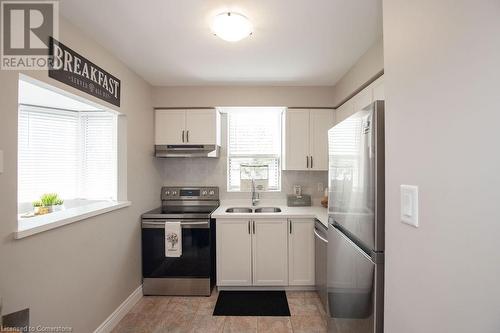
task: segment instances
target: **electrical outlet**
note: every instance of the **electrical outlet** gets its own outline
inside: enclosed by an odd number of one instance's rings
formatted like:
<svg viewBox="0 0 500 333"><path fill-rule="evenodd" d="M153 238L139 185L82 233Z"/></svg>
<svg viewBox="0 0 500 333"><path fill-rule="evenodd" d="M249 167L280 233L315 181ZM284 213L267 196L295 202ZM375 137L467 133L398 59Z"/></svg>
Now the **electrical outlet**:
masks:
<svg viewBox="0 0 500 333"><path fill-rule="evenodd" d="M4 172L4 155L2 150L0 150L0 174Z"/></svg>
<svg viewBox="0 0 500 333"><path fill-rule="evenodd" d="M324 187L323 183L317 183L317 191L321 193L324 191Z"/></svg>

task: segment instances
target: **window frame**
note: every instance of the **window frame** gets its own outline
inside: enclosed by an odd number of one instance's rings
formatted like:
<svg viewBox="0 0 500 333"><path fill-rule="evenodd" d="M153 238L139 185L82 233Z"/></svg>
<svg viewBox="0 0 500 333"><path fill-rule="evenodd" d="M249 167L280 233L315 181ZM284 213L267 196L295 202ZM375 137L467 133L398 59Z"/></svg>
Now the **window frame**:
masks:
<svg viewBox="0 0 500 333"><path fill-rule="evenodd" d="M281 192L282 188L282 175L283 141L283 126L285 107L226 107L228 108L222 108L221 112L226 113L226 136L227 134L226 142L227 146L226 167L226 186L227 192L236 193L247 193L251 191L242 190L241 187L237 188L231 186L230 172L231 172L230 162L231 158L238 158L277 159L277 163L278 181L277 188L268 189L265 191L258 191L261 192ZM256 154L232 155L230 151L230 121L231 113L250 111L252 110L256 113L256 117L260 112L274 112L279 114L279 130L278 137L280 142L278 152L277 154Z"/></svg>
<svg viewBox="0 0 500 333"><path fill-rule="evenodd" d="M88 105L103 111L109 112L116 116L115 127L115 153L116 158L115 173L114 177L116 178L114 189L116 196L116 200L89 200L89 202L77 202L70 208L44 215L27 218L22 218L18 210L17 228L14 232L14 239L20 239L69 224L89 219L89 218L131 206L132 202L128 201L127 196L127 116L116 109L93 101L50 84L20 73L17 80L27 82L38 87ZM16 144L19 139L18 127L16 125ZM18 194L16 190L16 202L19 210ZM16 178L20 176L16 169ZM78 201L87 201L85 200L75 200ZM18 108L20 103L18 99Z"/></svg>

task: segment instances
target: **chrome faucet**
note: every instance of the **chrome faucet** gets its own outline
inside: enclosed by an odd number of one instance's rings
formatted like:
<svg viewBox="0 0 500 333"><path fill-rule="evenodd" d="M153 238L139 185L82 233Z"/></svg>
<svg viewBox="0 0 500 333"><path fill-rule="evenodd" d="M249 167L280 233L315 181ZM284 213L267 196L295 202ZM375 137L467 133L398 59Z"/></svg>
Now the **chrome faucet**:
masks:
<svg viewBox="0 0 500 333"><path fill-rule="evenodd" d="M260 200L260 198L259 193L256 192L255 181L252 177L251 183L252 185L252 196L251 200L252 202L252 206L257 206L257 205Z"/></svg>

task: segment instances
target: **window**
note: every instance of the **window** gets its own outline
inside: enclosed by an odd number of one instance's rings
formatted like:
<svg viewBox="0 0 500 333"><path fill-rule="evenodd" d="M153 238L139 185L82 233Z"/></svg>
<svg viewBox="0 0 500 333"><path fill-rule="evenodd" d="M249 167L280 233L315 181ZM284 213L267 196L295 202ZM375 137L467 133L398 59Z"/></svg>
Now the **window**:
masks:
<svg viewBox="0 0 500 333"><path fill-rule="evenodd" d="M117 115L111 112L100 110L90 106L82 106L76 100L73 109L68 105L63 108L40 105L45 103L39 102L35 105L22 103L24 101L34 102L29 96L41 96L48 90L20 81L20 99L18 119L18 197L19 209L21 213L32 209L31 203L45 193L57 193L66 203L75 199L102 200L117 200ZM56 99L43 98L58 106L64 106ZM69 97L61 96L60 100Z"/></svg>
<svg viewBox="0 0 500 333"><path fill-rule="evenodd" d="M281 123L283 108L226 108L222 111L228 111L228 191L248 191L251 180L255 179L256 183L262 186L261 190L276 191L281 190Z"/></svg>

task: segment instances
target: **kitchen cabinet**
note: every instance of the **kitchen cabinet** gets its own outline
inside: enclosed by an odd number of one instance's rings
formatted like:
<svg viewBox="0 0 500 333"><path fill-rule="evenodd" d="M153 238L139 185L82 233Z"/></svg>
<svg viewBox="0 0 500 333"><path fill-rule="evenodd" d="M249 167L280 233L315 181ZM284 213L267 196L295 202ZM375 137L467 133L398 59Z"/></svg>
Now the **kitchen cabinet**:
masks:
<svg viewBox="0 0 500 333"><path fill-rule="evenodd" d="M253 249L253 285L262 286L283 286L288 284L288 270L287 221L283 219L259 219L252 222L254 223L252 247Z"/></svg>
<svg viewBox="0 0 500 333"><path fill-rule="evenodd" d="M384 79L383 75L377 79L339 107L335 111L335 123L338 123L377 100L385 100L384 87Z"/></svg>
<svg viewBox="0 0 500 333"><path fill-rule="evenodd" d="M216 244L217 258L217 286L286 286L288 282L288 252L287 219L271 218L250 220L246 219L227 219L217 220L217 240Z"/></svg>
<svg viewBox="0 0 500 333"><path fill-rule="evenodd" d="M217 285L232 286L252 286L252 244L251 221L244 219L234 219L229 220L217 220L216 236L217 238L216 244L217 280Z"/></svg>
<svg viewBox="0 0 500 333"><path fill-rule="evenodd" d="M320 170L324 171L328 170L328 146L327 131L334 125L334 114L333 110L327 109L288 109L285 114L284 129L284 162L283 170Z"/></svg>
<svg viewBox="0 0 500 333"><path fill-rule="evenodd" d="M289 219L288 224L289 228L288 233L288 239L289 251L288 255L289 285L298 286L313 286L315 283L315 255L314 230L314 219Z"/></svg>
<svg viewBox="0 0 500 333"><path fill-rule="evenodd" d="M208 144L220 145L220 115L218 111L214 109L184 109L180 110L166 109L155 109L155 145L180 144L180 145Z"/></svg>

